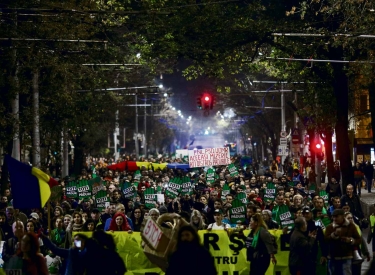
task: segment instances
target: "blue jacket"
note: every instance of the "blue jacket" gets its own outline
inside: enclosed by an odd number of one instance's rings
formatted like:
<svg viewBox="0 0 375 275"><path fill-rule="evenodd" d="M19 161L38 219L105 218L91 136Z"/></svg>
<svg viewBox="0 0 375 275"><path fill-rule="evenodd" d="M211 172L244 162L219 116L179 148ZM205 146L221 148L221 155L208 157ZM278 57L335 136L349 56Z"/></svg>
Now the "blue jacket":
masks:
<svg viewBox="0 0 375 275"><path fill-rule="evenodd" d="M108 231L110 226L110 224L112 220L112 218L108 218L105 223L104 230L104 231ZM134 230L134 228L132 220L128 217L126 216L128 223L132 230L133 232Z"/></svg>

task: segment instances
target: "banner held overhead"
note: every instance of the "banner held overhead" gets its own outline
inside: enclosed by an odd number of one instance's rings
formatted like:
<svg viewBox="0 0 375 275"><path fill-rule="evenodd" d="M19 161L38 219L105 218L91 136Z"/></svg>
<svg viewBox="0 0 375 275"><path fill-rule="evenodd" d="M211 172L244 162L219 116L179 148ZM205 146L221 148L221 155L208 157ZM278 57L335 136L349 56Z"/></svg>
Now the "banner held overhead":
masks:
<svg viewBox="0 0 375 275"><path fill-rule="evenodd" d="M221 148L209 148L201 149L189 150L189 164L190 168L199 167L204 167L222 165L226 165L231 164L230 153L229 149L228 147L225 147Z"/></svg>

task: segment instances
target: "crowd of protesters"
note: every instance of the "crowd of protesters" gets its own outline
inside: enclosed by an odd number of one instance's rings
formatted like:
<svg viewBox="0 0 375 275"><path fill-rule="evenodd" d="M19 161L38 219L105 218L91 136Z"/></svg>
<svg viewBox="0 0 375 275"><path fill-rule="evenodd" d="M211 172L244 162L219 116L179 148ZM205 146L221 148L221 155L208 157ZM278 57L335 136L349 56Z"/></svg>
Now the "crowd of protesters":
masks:
<svg viewBox="0 0 375 275"><path fill-rule="evenodd" d="M273 240L267 229L282 229L290 244L290 254L289 265L291 274L316 274L316 266L328 262L327 268L330 274L360 274L362 259L370 259L370 254L363 239L361 229L366 221L353 185L348 185L342 196L339 181L334 176L323 190L327 192L328 199L321 197L319 188L310 188L312 183L290 164L289 174L275 173L276 167L275 162L260 175L255 165L240 165L240 158L233 157L233 162L238 168L238 174L232 177L227 166L214 167L216 179L212 184L206 181L206 169L149 169L140 166L140 178L135 180L135 171L111 171L106 167L113 162L100 159L90 159L77 179L90 179L95 175L101 177L111 204L102 211L97 208L93 199L80 200L68 198L64 192L66 184L72 179L68 177L60 180L63 192L61 200L52 205L51 228L48 232L47 206L43 209L15 209L11 206L12 200L11 188L3 190L0 205L0 238L4 242L2 258L6 265L19 266L28 274L123 274L126 269L116 252L112 236L102 233L106 231L141 232L144 219L152 218L156 221L160 215L167 213L177 213L191 225L180 232L178 249L173 257L186 256L183 247L191 247L183 240L195 243L199 240L196 230L228 230L235 227L239 227L251 230L249 236L244 237L247 248L248 261L258 263L250 266L250 274L264 274L271 263L276 263ZM159 201L151 208L146 208L144 192L148 188L165 188L172 178L188 176L195 187L192 194L171 198L164 195L164 201ZM233 202L241 194L245 194L248 202L246 208L246 219L240 223L233 223L230 214ZM134 200L124 199L120 184L126 181L130 183L139 182ZM289 210L295 225L293 229L283 226L277 211L284 206ZM264 199L269 182L276 186L276 193L273 201ZM167 271L167 274L176 274L172 270L179 270L178 259ZM199 247L192 250L204 258L209 255ZM79 232L93 231L93 238L88 238ZM229 193L223 195L224 185L230 186ZM208 266L206 274L215 274L214 270ZM153 160L153 162L169 162L167 159ZM102 266L103 258L110 264ZM374 234L370 231L369 238ZM321 223L328 220L326 224Z"/></svg>

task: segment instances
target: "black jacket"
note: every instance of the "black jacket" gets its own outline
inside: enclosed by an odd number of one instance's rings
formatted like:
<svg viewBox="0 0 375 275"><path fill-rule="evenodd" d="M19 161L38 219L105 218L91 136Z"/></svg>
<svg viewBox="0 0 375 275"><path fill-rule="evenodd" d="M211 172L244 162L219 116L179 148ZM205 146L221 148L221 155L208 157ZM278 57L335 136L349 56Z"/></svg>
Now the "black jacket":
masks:
<svg viewBox="0 0 375 275"><path fill-rule="evenodd" d="M341 198L341 206L343 206L347 204L350 208L350 212L360 220L362 220L364 217L360 201L359 196L355 194L353 194L351 198L347 195L343 195Z"/></svg>
<svg viewBox="0 0 375 275"><path fill-rule="evenodd" d="M216 275L217 271L214 263L214 259L208 250L203 247L203 246L195 244L188 244L179 247L171 256L169 260L169 265L166 271L165 275L192 275L190 274L199 275Z"/></svg>
<svg viewBox="0 0 375 275"><path fill-rule="evenodd" d="M308 266L314 264L314 259L316 258L316 254L313 254L313 247L315 242L315 238L307 237L305 233L295 228L291 236L290 242L289 265L291 267L301 267Z"/></svg>

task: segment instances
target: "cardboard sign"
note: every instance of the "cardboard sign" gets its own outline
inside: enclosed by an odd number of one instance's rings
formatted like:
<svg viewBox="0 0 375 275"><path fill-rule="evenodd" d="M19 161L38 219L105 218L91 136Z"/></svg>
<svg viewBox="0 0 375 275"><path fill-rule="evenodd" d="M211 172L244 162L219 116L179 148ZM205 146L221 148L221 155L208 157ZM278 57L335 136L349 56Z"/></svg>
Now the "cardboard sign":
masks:
<svg viewBox="0 0 375 275"><path fill-rule="evenodd" d="M161 229L150 217L146 222L145 226L142 232L142 236L145 240L146 243L155 250L158 251L162 251L163 249L165 250L169 242L169 239L165 237L162 230Z"/></svg>
<svg viewBox="0 0 375 275"><path fill-rule="evenodd" d="M100 190L95 196L96 207L101 211L104 209L105 209L110 205L110 201L108 196L107 195L106 191Z"/></svg>
<svg viewBox="0 0 375 275"><path fill-rule="evenodd" d="M226 195L230 194L230 188L228 184L224 184L223 189L222 187L221 198L222 200L226 200Z"/></svg>
<svg viewBox="0 0 375 275"><path fill-rule="evenodd" d="M264 200L264 201L268 202L266 201L274 201L276 194L276 189L275 184L271 183L267 183L267 188L265 189Z"/></svg>
<svg viewBox="0 0 375 275"><path fill-rule="evenodd" d="M141 177L141 175L140 170L136 170L138 171L135 171L134 176L134 180L139 181Z"/></svg>
<svg viewBox="0 0 375 275"><path fill-rule="evenodd" d="M198 167L202 167L222 165L226 165L231 164L230 153L228 146L223 148L209 148L203 149L189 150L189 167L191 168Z"/></svg>
<svg viewBox="0 0 375 275"><path fill-rule="evenodd" d="M236 224L239 221L244 222L246 219L246 204L243 204L241 200L236 199L232 201L232 206L230 210L229 211L230 220L232 224Z"/></svg>
<svg viewBox="0 0 375 275"><path fill-rule="evenodd" d="M152 188L146 188L145 193L144 191L145 204L146 208L150 209L155 207L155 203L157 202L157 194L155 194L155 190Z"/></svg>
<svg viewBox="0 0 375 275"><path fill-rule="evenodd" d="M214 169L211 168L207 170L206 177L206 182L209 183L214 183L215 181L215 173Z"/></svg>
<svg viewBox="0 0 375 275"><path fill-rule="evenodd" d="M170 198L176 198L179 194L181 192L182 184L181 180L177 178L174 178L168 183L165 194Z"/></svg>
<svg viewBox="0 0 375 275"><path fill-rule="evenodd" d="M133 184L129 182L125 181L121 186L121 188L123 195L125 199L129 199L131 200L135 197L136 193L136 191Z"/></svg>
<svg viewBox="0 0 375 275"><path fill-rule="evenodd" d="M181 195L183 196L188 195L192 195L193 193L194 184L190 182L190 178L188 177L184 177L182 178L182 182Z"/></svg>
<svg viewBox="0 0 375 275"><path fill-rule="evenodd" d="M80 180L77 185L77 190L79 199L81 200L86 198L90 198L92 195L91 186L90 186L88 181L86 180Z"/></svg>
<svg viewBox="0 0 375 275"><path fill-rule="evenodd" d="M104 184L103 186L102 181L100 177L95 177L97 178L94 178L88 181L91 186L92 194L94 195L100 191L104 189Z"/></svg>
<svg viewBox="0 0 375 275"><path fill-rule="evenodd" d="M325 205L328 205L328 195L326 191L325 190L321 190L320 192L319 190L319 195L322 199L323 198Z"/></svg>
<svg viewBox="0 0 375 275"><path fill-rule="evenodd" d="M238 170L237 168L234 164L230 164L228 167L229 172L231 177L233 177L238 176L239 172L238 174Z"/></svg>
<svg viewBox="0 0 375 275"><path fill-rule="evenodd" d="M66 195L69 199L70 198L74 199L78 197L76 182L74 181L70 181L66 186Z"/></svg>

